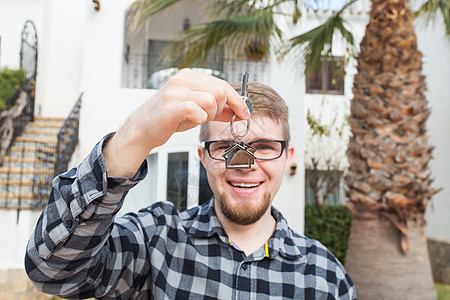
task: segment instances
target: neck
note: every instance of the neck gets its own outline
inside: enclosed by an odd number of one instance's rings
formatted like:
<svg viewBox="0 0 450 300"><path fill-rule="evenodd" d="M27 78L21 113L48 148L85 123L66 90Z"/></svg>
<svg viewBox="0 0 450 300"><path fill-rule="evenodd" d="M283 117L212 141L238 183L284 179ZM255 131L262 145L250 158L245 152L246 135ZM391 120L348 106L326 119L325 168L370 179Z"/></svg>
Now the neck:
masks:
<svg viewBox="0 0 450 300"><path fill-rule="evenodd" d="M275 219L271 216L271 207L269 207L265 214L260 219L254 223L249 225L241 225L234 223L227 219L219 209L217 209L217 205L215 205L216 214L221 224L231 241L236 245L248 256L265 244L272 235L275 229L276 223Z"/></svg>

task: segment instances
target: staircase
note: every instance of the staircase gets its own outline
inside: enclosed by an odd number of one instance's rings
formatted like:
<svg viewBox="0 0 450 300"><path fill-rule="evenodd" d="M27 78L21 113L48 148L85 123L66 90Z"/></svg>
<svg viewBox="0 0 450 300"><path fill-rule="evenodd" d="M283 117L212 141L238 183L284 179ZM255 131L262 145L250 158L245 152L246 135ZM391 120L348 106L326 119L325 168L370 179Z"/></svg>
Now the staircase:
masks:
<svg viewBox="0 0 450 300"><path fill-rule="evenodd" d="M65 118L54 118L35 116L34 122L30 122L20 136L16 138L7 155L3 160L3 164L0 168L0 208L42 208L47 202L54 173L55 159L55 153L58 141L57 135L64 123Z"/></svg>

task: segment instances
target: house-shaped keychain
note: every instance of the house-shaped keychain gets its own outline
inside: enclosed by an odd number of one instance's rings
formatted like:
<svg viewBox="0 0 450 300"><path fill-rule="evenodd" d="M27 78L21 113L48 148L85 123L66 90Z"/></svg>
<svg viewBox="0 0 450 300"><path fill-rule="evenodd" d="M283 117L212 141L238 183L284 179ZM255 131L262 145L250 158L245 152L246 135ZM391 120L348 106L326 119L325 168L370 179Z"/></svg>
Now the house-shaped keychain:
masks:
<svg viewBox="0 0 450 300"><path fill-rule="evenodd" d="M249 145L241 142L242 143L231 143L230 147L228 148L222 156L224 157L225 161L225 165L226 169L251 169L252 165L254 162L254 157L253 153L258 150Z"/></svg>

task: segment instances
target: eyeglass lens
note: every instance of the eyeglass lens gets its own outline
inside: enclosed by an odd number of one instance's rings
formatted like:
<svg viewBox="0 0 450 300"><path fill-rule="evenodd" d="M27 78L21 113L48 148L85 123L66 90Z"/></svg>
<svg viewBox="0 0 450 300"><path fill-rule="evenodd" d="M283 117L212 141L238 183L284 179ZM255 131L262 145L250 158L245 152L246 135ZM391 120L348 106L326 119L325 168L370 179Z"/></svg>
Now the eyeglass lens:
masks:
<svg viewBox="0 0 450 300"><path fill-rule="evenodd" d="M268 160L278 158L281 154L283 150L283 145L281 141L256 141L248 143L257 150L254 154L256 159L261 159ZM223 159L223 155L230 146L230 141L214 141L209 146L209 152L212 158L217 159Z"/></svg>

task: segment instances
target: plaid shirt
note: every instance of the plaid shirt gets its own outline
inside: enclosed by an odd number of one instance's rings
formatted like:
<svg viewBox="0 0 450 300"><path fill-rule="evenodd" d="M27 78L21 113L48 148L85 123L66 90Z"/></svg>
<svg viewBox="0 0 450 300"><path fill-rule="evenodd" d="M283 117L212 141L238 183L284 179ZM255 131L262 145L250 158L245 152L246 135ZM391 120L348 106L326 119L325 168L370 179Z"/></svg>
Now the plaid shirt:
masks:
<svg viewBox="0 0 450 300"><path fill-rule="evenodd" d="M37 288L46 293L55 294L68 298L141 299L356 299L352 281L338 260L321 243L299 235L290 229L286 221L278 210L272 207L272 214L277 222L275 231L270 239L258 250L247 256L229 239L218 220L213 207L213 201L181 213L169 202L159 202L138 212L113 219L123 202L128 190L144 178L148 170L145 161L133 179L107 177L102 151L103 139L79 167L55 178L48 205L43 212L28 245L25 260L26 271Z"/></svg>

